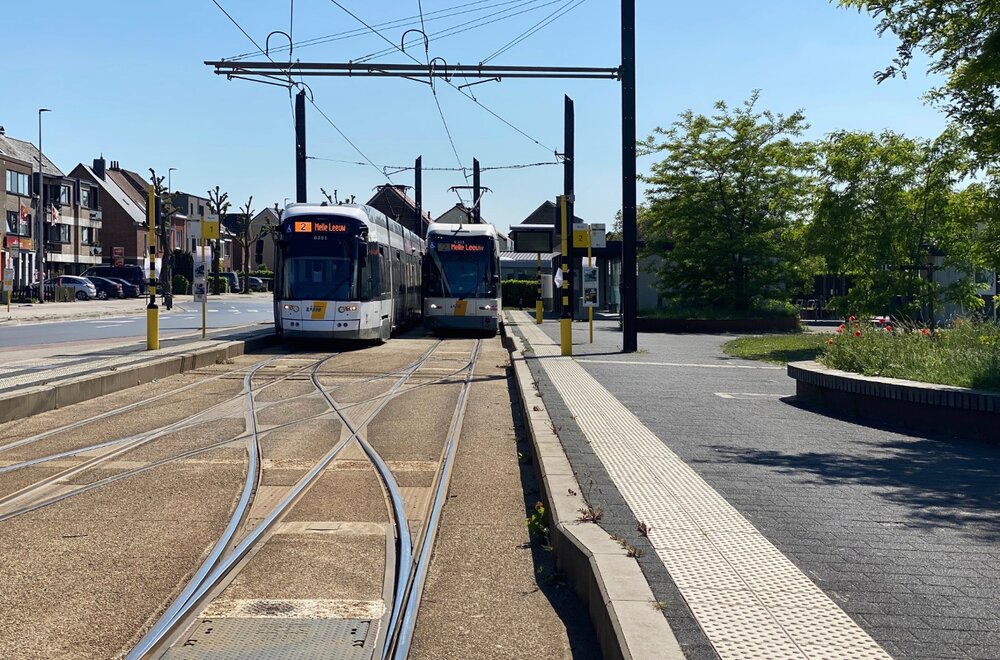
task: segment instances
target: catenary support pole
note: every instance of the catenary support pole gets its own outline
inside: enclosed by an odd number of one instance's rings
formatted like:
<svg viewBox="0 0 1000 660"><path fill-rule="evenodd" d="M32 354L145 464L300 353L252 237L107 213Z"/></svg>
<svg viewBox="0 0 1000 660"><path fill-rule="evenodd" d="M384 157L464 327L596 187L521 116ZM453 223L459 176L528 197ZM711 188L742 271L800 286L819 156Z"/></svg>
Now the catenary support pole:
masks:
<svg viewBox="0 0 1000 660"><path fill-rule="evenodd" d="M564 182L564 193L567 208L566 212L568 217L566 229L572 235L575 212L575 122L574 101L564 94L564 160L563 164ZM574 281L570 281L569 311L571 320L577 318L577 293ZM574 248L573 242L571 239L568 244L568 250L566 258L572 265L579 265L579 254ZM579 269L571 267L571 271L575 273Z"/></svg>
<svg viewBox="0 0 1000 660"><path fill-rule="evenodd" d="M562 294L562 307L563 311L560 320L560 330L561 356L572 356L572 307L570 303L572 292L570 284L573 273L570 268L570 263L567 257L569 246L572 242L568 225L568 201L565 195L560 195L559 204L561 235L561 244Z"/></svg>
<svg viewBox="0 0 1000 660"><path fill-rule="evenodd" d="M621 287L623 331L623 353L637 352L637 249L636 168L636 85L635 62L635 0L622 0L621 11L622 49L622 62L620 70L622 83L622 221L623 233Z"/></svg>
<svg viewBox="0 0 1000 660"><path fill-rule="evenodd" d="M296 202L301 203L307 202L306 159L306 153L305 92L304 89L295 96L295 144L296 166Z"/></svg>
<svg viewBox="0 0 1000 660"><path fill-rule="evenodd" d="M542 324L543 322L544 309L543 304L542 261L540 251L537 254L537 292L535 308L536 318L536 324Z"/></svg>
<svg viewBox="0 0 1000 660"><path fill-rule="evenodd" d="M473 198L472 221L475 224L481 224L482 220L481 213L481 199L482 193L480 173L480 165L478 159L473 159Z"/></svg>
<svg viewBox="0 0 1000 660"><path fill-rule="evenodd" d="M153 185L151 183L148 189L147 204L149 279L148 285L149 291L149 302L147 306L147 350L155 350L159 349L158 324L158 308L156 302L156 269L155 265L156 245L156 235L155 228L157 199Z"/></svg>
<svg viewBox="0 0 1000 660"><path fill-rule="evenodd" d="M416 219L416 233L422 238L426 238L426 228L423 221L422 192L422 156L418 156L415 161L414 174L414 188Z"/></svg>

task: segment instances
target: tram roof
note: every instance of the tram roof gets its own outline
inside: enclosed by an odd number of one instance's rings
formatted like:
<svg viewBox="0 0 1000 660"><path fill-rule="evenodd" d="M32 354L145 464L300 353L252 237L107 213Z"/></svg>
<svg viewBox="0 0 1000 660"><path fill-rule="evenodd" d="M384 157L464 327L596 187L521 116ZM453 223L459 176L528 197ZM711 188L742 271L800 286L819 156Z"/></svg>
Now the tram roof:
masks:
<svg viewBox="0 0 1000 660"><path fill-rule="evenodd" d="M433 233L452 235L465 235L497 237L497 231L494 226L486 223L478 224L431 223L428 227L427 232L428 236Z"/></svg>
<svg viewBox="0 0 1000 660"><path fill-rule="evenodd" d="M334 215L351 218L366 222L370 222L370 215L366 211L364 206L355 204L353 205L335 205L311 203L295 203L287 205L283 219L291 216L304 215Z"/></svg>

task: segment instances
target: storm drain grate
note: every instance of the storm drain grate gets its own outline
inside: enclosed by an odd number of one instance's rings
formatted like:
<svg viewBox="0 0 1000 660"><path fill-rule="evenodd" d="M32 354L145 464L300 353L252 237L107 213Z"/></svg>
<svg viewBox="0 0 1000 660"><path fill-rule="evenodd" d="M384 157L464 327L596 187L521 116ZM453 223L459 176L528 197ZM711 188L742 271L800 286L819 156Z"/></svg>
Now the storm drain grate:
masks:
<svg viewBox="0 0 1000 660"><path fill-rule="evenodd" d="M201 619L187 638L174 645L163 657L172 660L190 660L208 658L215 660L315 659L342 660L366 660L371 658L375 639L369 639L370 621L342 619L308 620L296 619L220 618L216 619Z"/></svg>

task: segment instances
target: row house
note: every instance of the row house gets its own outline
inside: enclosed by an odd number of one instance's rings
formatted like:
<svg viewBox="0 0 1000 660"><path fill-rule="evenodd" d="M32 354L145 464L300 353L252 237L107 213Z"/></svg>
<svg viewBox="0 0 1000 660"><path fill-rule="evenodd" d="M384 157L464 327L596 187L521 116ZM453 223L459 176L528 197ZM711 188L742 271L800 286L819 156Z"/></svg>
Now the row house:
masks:
<svg viewBox="0 0 1000 660"><path fill-rule="evenodd" d="M101 262L102 246L101 242L102 222L99 190L89 182L66 175L46 157L42 157L41 174L37 170L39 152L34 144L6 136L0 127L0 167L3 171L3 183L0 204L4 216L0 229L1 261L4 268L14 270L14 286L23 286L37 279L40 270L37 261L40 240L46 277L81 274L87 267ZM42 229L39 237L35 220L40 216Z"/></svg>
<svg viewBox="0 0 1000 660"><path fill-rule="evenodd" d="M71 175L98 188L102 199L103 231L103 259L106 263L143 265L148 251L148 231L146 221L146 199L121 172L113 172L108 168L104 157L94 159L91 166L80 163L72 170Z"/></svg>
<svg viewBox="0 0 1000 660"><path fill-rule="evenodd" d="M173 216L173 224L175 228L175 237L179 237L174 249L183 249L195 254L200 236L198 225L201 219L215 221L219 219L217 214L210 213L208 198L181 191L171 193L172 205L176 210ZM232 269L234 256L234 243L232 233L228 231L224 223L220 227L220 246L219 265L220 271L228 271Z"/></svg>
<svg viewBox="0 0 1000 660"><path fill-rule="evenodd" d="M275 232L280 228L280 215L276 207L266 207L253 217L250 223L250 236L257 236L264 229L270 227L272 231L265 231L255 245L251 245L249 271L264 267L273 272L275 267L276 246L275 241ZM243 253L239 242L233 240L232 264L233 269L238 272L243 272ZM239 232L241 224L238 214L231 213L223 220L223 226L231 233L235 235Z"/></svg>
<svg viewBox="0 0 1000 660"><path fill-rule="evenodd" d="M421 237L425 237L431 220L430 214L425 211L418 213L415 201L406 194L407 186L392 184L379 185L374 195L366 204L381 212L389 218L395 220L407 229Z"/></svg>

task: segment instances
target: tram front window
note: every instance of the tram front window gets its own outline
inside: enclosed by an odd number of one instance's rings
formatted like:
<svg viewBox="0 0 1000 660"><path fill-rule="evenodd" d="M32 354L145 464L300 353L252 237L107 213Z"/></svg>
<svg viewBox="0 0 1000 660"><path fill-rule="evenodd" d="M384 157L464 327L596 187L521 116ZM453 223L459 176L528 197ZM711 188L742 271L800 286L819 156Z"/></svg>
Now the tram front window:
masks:
<svg viewBox="0 0 1000 660"><path fill-rule="evenodd" d="M350 259L342 257L318 257L297 257L288 259L285 263L284 298L288 300L352 300L356 298L354 288L354 265Z"/></svg>
<svg viewBox="0 0 1000 660"><path fill-rule="evenodd" d="M462 239L451 241L431 238L431 243L427 290L427 295L433 297L474 298L490 298L496 296L494 257L491 242Z"/></svg>

